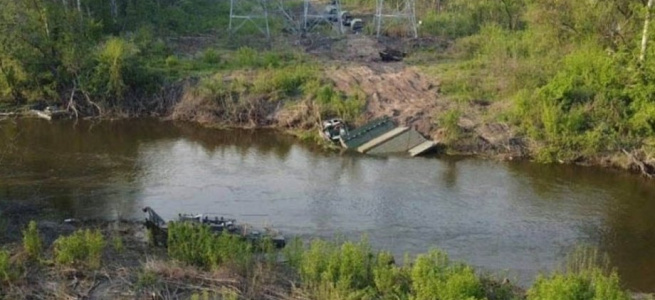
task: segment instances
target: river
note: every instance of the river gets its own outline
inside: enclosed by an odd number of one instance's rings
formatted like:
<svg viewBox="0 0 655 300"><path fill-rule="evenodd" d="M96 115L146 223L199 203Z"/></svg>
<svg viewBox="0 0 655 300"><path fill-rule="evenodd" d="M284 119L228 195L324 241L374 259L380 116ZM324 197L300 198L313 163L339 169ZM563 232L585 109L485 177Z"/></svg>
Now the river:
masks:
<svg viewBox="0 0 655 300"><path fill-rule="evenodd" d="M178 213L215 213L257 225L270 225L287 234L307 238L316 237L358 239L365 234L376 249L388 249L397 255L422 253L436 247L447 251L454 259L463 260L481 270L509 277L523 285L529 284L539 272L547 272L562 264L566 255L579 245L591 245L606 253L627 287L636 291L655 292L655 185L637 176L614 171L583 167L442 157L413 158L397 157L378 157L323 151L271 131L221 130L202 128L194 125L152 120L53 122L35 119L0 120L0 201L38 203L64 217L114 219L118 218L139 219L145 217L139 208L150 205L166 219L175 218Z"/></svg>

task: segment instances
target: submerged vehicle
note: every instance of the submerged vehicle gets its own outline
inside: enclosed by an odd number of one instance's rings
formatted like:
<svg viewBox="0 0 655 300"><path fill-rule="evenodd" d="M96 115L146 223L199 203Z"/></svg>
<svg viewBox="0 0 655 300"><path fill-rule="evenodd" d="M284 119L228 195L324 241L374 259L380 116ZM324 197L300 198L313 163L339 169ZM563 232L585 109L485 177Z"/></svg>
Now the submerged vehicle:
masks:
<svg viewBox="0 0 655 300"><path fill-rule="evenodd" d="M320 131L321 136L325 139L332 142L339 142L341 138L347 136L348 133L346 124L343 120L336 118L332 118L334 119L329 119L322 122L322 127Z"/></svg>
<svg viewBox="0 0 655 300"><path fill-rule="evenodd" d="M193 215L189 214L178 214L178 220L173 222L183 222L206 225L214 232L218 234L232 234L237 235L246 240L253 243L257 243L265 239L269 239L276 248L282 248L286 246L286 240L284 236L271 229L257 230L246 224L237 224L236 219L228 219L216 216L212 217L202 214ZM153 240L156 245L166 246L168 234L168 223L162 218L150 207L144 207L142 211L148 214L145 223L145 227L151 231Z"/></svg>

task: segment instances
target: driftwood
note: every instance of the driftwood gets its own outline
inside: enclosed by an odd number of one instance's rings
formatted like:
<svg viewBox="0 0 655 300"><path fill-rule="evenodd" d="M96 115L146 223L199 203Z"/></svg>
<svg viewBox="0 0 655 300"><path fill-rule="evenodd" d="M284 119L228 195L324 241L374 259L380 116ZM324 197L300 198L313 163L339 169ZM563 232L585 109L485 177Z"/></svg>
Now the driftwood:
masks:
<svg viewBox="0 0 655 300"><path fill-rule="evenodd" d="M643 175L649 178L653 178L655 175L655 167L649 164L638 158L632 153L622 148L622 152L627 155L633 164L637 165L642 175Z"/></svg>

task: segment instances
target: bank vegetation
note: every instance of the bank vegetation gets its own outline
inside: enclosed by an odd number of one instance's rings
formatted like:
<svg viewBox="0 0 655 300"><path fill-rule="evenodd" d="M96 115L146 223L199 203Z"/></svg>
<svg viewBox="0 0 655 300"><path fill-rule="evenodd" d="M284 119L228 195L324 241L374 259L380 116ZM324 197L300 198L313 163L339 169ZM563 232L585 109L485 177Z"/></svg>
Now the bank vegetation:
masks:
<svg viewBox="0 0 655 300"><path fill-rule="evenodd" d="M262 39L255 28L247 24L237 36L227 33L229 3L201 0L128 1L124 0L18 1L0 0L0 108L35 107L56 104L80 116L165 116L229 126L275 126L302 130L315 126L320 119L329 116L339 116L359 124L376 114L369 112L371 96L361 91L336 89L329 75L335 63L304 52L320 43L320 38L311 39L312 45L285 34L285 22L277 19L271 20L272 42ZM448 105L424 113L431 114L424 132L456 148L458 141L480 142L481 135L472 135L469 123L493 125L511 134L510 141L521 148L518 154L543 162L588 163L633 168L651 177L655 169L655 94L651 15L652 1L632 0L603 0L570 2L555 0L507 0L501 1L417 0L420 38L417 43L395 43L411 51L406 64L418 68L439 82L439 91L434 101L447 101ZM353 12L365 14L374 11L374 1L348 0L342 4ZM404 41L401 23L385 27L385 37ZM479 147L467 152L476 153L503 147ZM400 1L388 1L391 8ZM365 31L372 32L371 21Z"/></svg>
<svg viewBox="0 0 655 300"><path fill-rule="evenodd" d="M399 262L391 253L372 249L365 238L357 242L342 240L331 241L316 239L308 242L295 239L281 251L265 240L254 245L229 234L215 235L208 228L187 224L178 224L168 229L168 249L152 246L142 225L134 223L87 223L74 226L31 222L23 232L22 243L6 244L0 252L0 298L55 299L101 298L170 299L427 299L457 300L468 299L547 299L570 300L601 299L606 300L631 299L630 294L622 289L618 277L597 252L586 248L575 251L564 268L556 272L539 276L528 289L518 288L506 279L502 280L475 270L467 264L450 259L446 253L436 249ZM44 230L52 236L46 236Z"/></svg>

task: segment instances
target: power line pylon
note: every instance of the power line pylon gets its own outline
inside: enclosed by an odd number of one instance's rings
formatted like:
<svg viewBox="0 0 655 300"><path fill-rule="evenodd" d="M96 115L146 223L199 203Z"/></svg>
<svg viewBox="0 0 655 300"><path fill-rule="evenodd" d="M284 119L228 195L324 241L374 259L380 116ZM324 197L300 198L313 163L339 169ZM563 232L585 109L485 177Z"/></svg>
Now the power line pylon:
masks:
<svg viewBox="0 0 655 300"><path fill-rule="evenodd" d="M268 19L268 0L230 0L230 9L229 30L231 34L234 34L248 22L252 23L261 33L265 35L267 39L270 39L270 31Z"/></svg>
<svg viewBox="0 0 655 300"><path fill-rule="evenodd" d="M309 32L315 28L318 24L324 23L329 24L331 27L335 21L338 25L338 31L340 34L344 32L343 23L341 19L342 15L341 5L339 0L332 0L330 5L326 6L323 11L319 11L315 9L310 0L304 0L303 23L303 32Z"/></svg>
<svg viewBox="0 0 655 300"><path fill-rule="evenodd" d="M400 7L394 10L387 12L384 5L384 0L377 0L375 19L376 25L376 35L379 39L381 33L382 27L383 19L391 19L404 20L404 21L414 38L418 37L415 9L415 0L404 0L401 9Z"/></svg>

